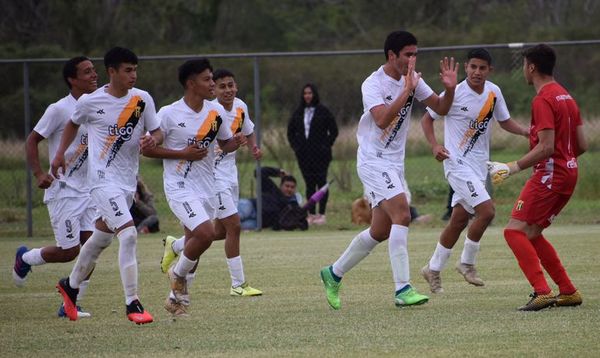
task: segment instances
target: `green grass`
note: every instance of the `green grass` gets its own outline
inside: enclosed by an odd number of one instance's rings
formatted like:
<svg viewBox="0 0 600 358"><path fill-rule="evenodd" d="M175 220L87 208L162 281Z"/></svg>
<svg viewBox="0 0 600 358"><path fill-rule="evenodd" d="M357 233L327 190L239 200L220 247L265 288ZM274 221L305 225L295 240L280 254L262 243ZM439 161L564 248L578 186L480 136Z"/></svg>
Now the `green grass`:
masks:
<svg viewBox="0 0 600 358"><path fill-rule="evenodd" d="M229 277L224 259L222 242L216 242L201 260L196 281L191 291L191 317L173 321L162 307L169 284L158 265L162 250L161 235L141 236L138 245L141 300L155 318L154 324L138 327L126 320L117 260L118 243L114 242L101 256L86 298L81 304L94 315L91 319L72 322L54 317L61 299L54 289L56 281L70 272L73 263L36 266L23 289L14 288L9 274L15 249L22 241L31 246L50 245L54 242L48 238L33 240L20 237L4 237L0 252L0 270L6 274L0 276L0 344L3 356L225 356L426 356L430 357L463 356L597 356L600 345L596 335L600 330L600 282L597 278L600 267L597 246L600 228L592 225L550 227L546 235L556 247L574 282L584 295L584 305L578 308L557 308L531 313L516 312L514 308L526 302L530 289L501 235L501 225L495 225L485 235L479 259L479 271L486 284L485 288L471 287L450 267L459 256L462 245L458 244L448 269L442 273L445 294L434 296L425 306L397 309L393 303L393 286L386 244L381 245L345 278L342 290L342 311L329 310L318 276L319 269L337 258L358 230L336 231L327 230L287 233L266 232L243 234L242 249L247 279L255 287L264 290L265 296L253 298L230 297L228 293ZM439 228L413 227L410 234L409 247L413 283L424 293L427 286L418 274L419 268L427 262L439 234ZM166 228L177 234L177 226Z"/></svg>

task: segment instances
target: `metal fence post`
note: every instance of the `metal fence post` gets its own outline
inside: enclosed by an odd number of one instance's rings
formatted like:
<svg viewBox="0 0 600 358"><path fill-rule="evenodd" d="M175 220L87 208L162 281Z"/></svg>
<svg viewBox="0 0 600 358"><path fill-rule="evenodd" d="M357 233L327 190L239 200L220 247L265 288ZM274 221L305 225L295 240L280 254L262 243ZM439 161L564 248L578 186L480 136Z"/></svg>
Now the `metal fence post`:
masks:
<svg viewBox="0 0 600 358"><path fill-rule="evenodd" d="M259 61L259 57L254 57L253 74L254 72L254 114L255 126L254 130L256 139L256 143L260 148L261 140L261 128L260 93L260 84ZM260 161L256 161L256 169L255 173L256 181L256 199L257 221L257 229L259 232L262 228L262 195L261 166Z"/></svg>
<svg viewBox="0 0 600 358"><path fill-rule="evenodd" d="M23 62L23 82L24 104L24 124L25 138L27 138L30 132L31 120L30 98L29 87L29 65L27 62ZM26 180L27 202L27 236L32 238L33 232L32 203L32 173L26 160Z"/></svg>

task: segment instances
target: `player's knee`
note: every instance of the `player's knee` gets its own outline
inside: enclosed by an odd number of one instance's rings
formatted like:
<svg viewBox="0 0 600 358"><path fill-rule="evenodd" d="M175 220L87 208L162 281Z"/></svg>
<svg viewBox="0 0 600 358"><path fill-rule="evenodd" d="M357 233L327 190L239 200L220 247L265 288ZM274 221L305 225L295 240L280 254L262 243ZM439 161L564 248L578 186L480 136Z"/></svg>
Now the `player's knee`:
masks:
<svg viewBox="0 0 600 358"><path fill-rule="evenodd" d="M216 236L215 230L214 229L212 225L208 225L202 224L198 226L192 231L192 234L196 239L201 241L204 242L210 243L215 240Z"/></svg>
<svg viewBox="0 0 600 358"><path fill-rule="evenodd" d="M123 229L117 233L117 236L121 244L124 244L135 243L138 234L136 229L135 226L130 226Z"/></svg>

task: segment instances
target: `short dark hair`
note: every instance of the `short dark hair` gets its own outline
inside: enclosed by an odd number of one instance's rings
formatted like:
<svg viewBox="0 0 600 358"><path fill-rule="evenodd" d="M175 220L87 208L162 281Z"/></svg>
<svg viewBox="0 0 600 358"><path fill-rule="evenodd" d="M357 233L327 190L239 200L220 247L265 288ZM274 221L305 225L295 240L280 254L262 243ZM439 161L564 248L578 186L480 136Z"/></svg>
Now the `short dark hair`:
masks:
<svg viewBox="0 0 600 358"><path fill-rule="evenodd" d="M227 77L230 77L235 78L234 74L230 71L226 69L218 69L213 72L213 79L215 82L219 79Z"/></svg>
<svg viewBox="0 0 600 358"><path fill-rule="evenodd" d="M292 183L297 184L296 178L294 176L290 175L284 175L281 179L280 187L285 182L294 182Z"/></svg>
<svg viewBox="0 0 600 358"><path fill-rule="evenodd" d="M64 64L63 69L63 78L69 89L73 88L67 78L77 78L77 68L78 64L84 61L89 61L89 58L84 56L78 56L70 59Z"/></svg>
<svg viewBox="0 0 600 358"><path fill-rule="evenodd" d="M193 76L199 74L208 69L212 72L213 70L212 66L207 58L199 58L195 59L192 59L185 62L179 67L178 72L178 77L179 81L184 88L186 87L186 83L188 79Z"/></svg>
<svg viewBox="0 0 600 358"><path fill-rule="evenodd" d="M538 45L525 49L522 54L528 63L535 65L537 70L541 73L547 75L552 76L554 67L556 62L556 55L554 50L549 46L545 44L538 44Z"/></svg>
<svg viewBox="0 0 600 358"><path fill-rule="evenodd" d="M476 48L470 50L467 55L467 63L470 59L474 58L483 60L487 62L490 67L492 64L492 57L488 51L486 49L482 48Z"/></svg>
<svg viewBox="0 0 600 358"><path fill-rule="evenodd" d="M104 57L104 64L106 69L113 68L118 70L119 66L123 63L134 64L134 65L138 64L138 58L136 54L129 49L116 46L118 47L114 47L107 52Z"/></svg>
<svg viewBox="0 0 600 358"><path fill-rule="evenodd" d="M313 96L312 100L310 104L312 106L317 106L320 102L320 98L316 84L308 83L302 87L302 90L300 98L300 108L305 108L307 105L304 100L304 91L306 88L310 88L313 92Z"/></svg>
<svg viewBox="0 0 600 358"><path fill-rule="evenodd" d="M417 39L412 33L402 30L390 32L387 37L384 44L384 52L386 60L388 59L388 53L390 49L394 54L398 55L401 50L406 46L413 45L417 45Z"/></svg>

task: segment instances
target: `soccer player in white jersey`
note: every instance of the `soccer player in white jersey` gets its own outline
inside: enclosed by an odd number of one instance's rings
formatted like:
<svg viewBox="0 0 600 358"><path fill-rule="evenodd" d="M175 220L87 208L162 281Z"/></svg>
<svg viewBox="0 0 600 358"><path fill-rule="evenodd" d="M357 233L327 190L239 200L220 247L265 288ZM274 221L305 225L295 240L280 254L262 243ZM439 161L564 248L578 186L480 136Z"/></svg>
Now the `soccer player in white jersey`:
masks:
<svg viewBox="0 0 600 358"><path fill-rule="evenodd" d="M13 272L13 278L17 286L22 286L31 267L56 262L69 262L76 258L79 253L80 247L92 234L95 211L90 199L87 181L87 131L82 126L76 134L77 140L68 147L65 154L67 164L65 174L57 181L50 173L42 170L39 158L38 144L46 138L48 141L48 154L51 161L59 145L64 127L73 113L78 99L84 94L91 93L97 89L97 74L93 64L86 56L73 57L65 63L63 69L63 77L70 91L67 96L49 106L27 139L26 150L28 163L37 181L38 188L45 189L44 202L48 208L51 223L57 245L30 249L25 246L18 247ZM81 284L77 300L82 299L90 281L86 278ZM91 316L77 307L79 318ZM58 312L59 317L66 317L62 304Z"/></svg>
<svg viewBox="0 0 600 358"><path fill-rule="evenodd" d="M404 177L404 152L413 101L418 100L433 108L437 113L446 114L452 102L457 79L458 64L454 65L454 58L440 60L440 79L446 90L445 95L441 96L436 95L415 70L417 50L417 39L411 33L404 31L395 31L388 35L384 45L385 63L362 83L362 93L364 112L358 125L357 136L358 143L357 170L372 208L371 226L356 236L345 251L333 265L325 267L320 272L325 288L328 303L334 309L340 308L339 290L342 277L368 255L377 244L389 239L389 253L395 287L395 303L398 307L422 304L428 301L428 297L419 293L410 285L409 262L407 247L408 228L411 218L406 193L407 189Z"/></svg>
<svg viewBox="0 0 600 358"><path fill-rule="evenodd" d="M215 231L211 220L215 217L216 201L215 181L213 169L216 155L215 146L217 142L224 152L232 152L245 142L245 137L240 133L233 136L226 122L227 113L219 103L210 101L214 96L215 84L212 78L212 68L208 59L195 59L187 61L179 67L179 80L184 88L184 96L180 100L161 108L158 114L165 139L163 145L143 151L145 156L163 158L164 172L163 176L165 193L171 210L183 224L186 239L183 250L177 263L168 270L168 275L171 282L171 291L165 302L165 309L175 315L185 315L190 302L188 292L188 286L194 278L193 273L200 257L210 246L215 237ZM205 149L197 153L190 150L190 146Z"/></svg>
<svg viewBox="0 0 600 358"><path fill-rule="evenodd" d="M225 240L224 248L231 279L230 296L255 296L262 295L262 291L252 287L246 282L240 250L240 240L241 224L237 209L237 205L239 201L239 188L235 152L225 153L217 145L214 171L217 196L217 206L215 224L215 240ZM224 107L227 115L223 120L223 125L228 126L233 134L240 133L247 138L247 146L256 160L261 159L262 153L256 142L254 132L254 125L250 118L247 105L240 99L236 97L238 89L234 75L231 71L224 69L218 69L213 74L213 79L215 83L216 101ZM165 246L164 253L161 262L161 270L166 273L172 262L183 250L185 239L185 235L178 239L169 236L164 240Z"/></svg>
<svg viewBox="0 0 600 358"><path fill-rule="evenodd" d="M119 266L125 297L127 318L137 324L151 323L154 319L141 305L138 295L138 274L136 254L137 231L129 211L136 189L140 149L156 146L162 139L153 99L147 92L133 87L137 78L137 56L130 50L116 46L106 53L104 61L110 80L108 84L81 98L77 103L75 111L65 128L60 145L52 162L52 173L56 178L59 168L65 168L65 150L73 140L76 132L80 125L86 125L88 132L88 178L91 198L97 209L97 218L94 232L84 245L69 277L60 280L57 287L63 298L66 314L72 321L77 319L75 307L77 293L83 280L92 271L101 252L110 245L115 234L119 241Z"/></svg>
<svg viewBox="0 0 600 358"><path fill-rule="evenodd" d="M425 135L431 146L434 157L443 164L445 175L454 192L452 203L453 210L449 221L442 233L429 263L422 268L421 273L430 286L431 293L443 293L440 276L462 231L467 227L470 217L474 216L465 238L462 254L455 268L468 283L478 286L484 285L475 268L476 259L482 236L495 214L494 205L485 187L492 123L493 119L497 120L501 127L508 132L528 137L529 130L511 119L502 92L498 86L486 80L492 69L492 57L483 47L468 51L465 67L466 79L457 85L453 103L447 115L441 116L429 108L421 121ZM438 143L434 135L433 121L444 117L444 146Z"/></svg>

